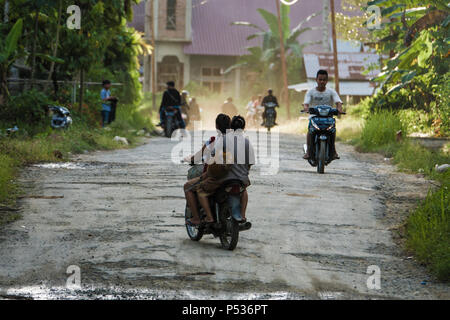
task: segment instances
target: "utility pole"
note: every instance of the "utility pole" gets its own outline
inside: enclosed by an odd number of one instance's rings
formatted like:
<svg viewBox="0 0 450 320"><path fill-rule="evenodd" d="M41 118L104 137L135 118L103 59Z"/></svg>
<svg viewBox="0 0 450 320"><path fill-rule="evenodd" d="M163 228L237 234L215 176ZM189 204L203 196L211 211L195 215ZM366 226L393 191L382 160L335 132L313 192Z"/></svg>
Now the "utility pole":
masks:
<svg viewBox="0 0 450 320"><path fill-rule="evenodd" d="M151 62L151 74L152 96L152 111L156 111L156 60L155 53L156 55L155 38L155 30L154 32L155 26L154 4L154 0L151 0L150 8L151 22L151 43L152 47Z"/></svg>
<svg viewBox="0 0 450 320"><path fill-rule="evenodd" d="M275 0L276 4L277 11L278 25L280 40L280 56L282 67L283 78L284 84L284 93L285 97L284 101L286 102L288 119L290 119L290 104L289 100L288 83L287 73L286 62L285 54L284 41L283 31L282 29L281 20L280 7L279 0Z"/></svg>
<svg viewBox="0 0 450 320"><path fill-rule="evenodd" d="M6 0L4 6L4 23L8 23L9 21L9 2L10 1Z"/></svg>
<svg viewBox="0 0 450 320"><path fill-rule="evenodd" d="M339 71L338 64L337 45L336 35L335 16L335 11L334 0L330 0L331 17L332 31L333 50L334 64L334 71L335 89L339 96L340 95L339 80Z"/></svg>

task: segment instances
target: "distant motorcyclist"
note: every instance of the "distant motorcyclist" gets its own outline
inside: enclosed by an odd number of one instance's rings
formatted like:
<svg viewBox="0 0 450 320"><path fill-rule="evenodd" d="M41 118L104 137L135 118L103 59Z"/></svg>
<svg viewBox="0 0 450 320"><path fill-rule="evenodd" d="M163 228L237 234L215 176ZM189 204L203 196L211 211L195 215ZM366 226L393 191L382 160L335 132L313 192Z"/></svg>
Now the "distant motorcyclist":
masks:
<svg viewBox="0 0 450 320"><path fill-rule="evenodd" d="M234 116L238 113L236 106L232 103L233 100L230 96L224 103L221 108L223 113L229 116L230 118Z"/></svg>
<svg viewBox="0 0 450 320"><path fill-rule="evenodd" d="M191 118L198 121L201 120L200 117L200 109L195 97L192 97L189 101L189 106L190 114Z"/></svg>
<svg viewBox="0 0 450 320"><path fill-rule="evenodd" d="M182 129L185 129L185 123L182 118L181 111L181 97L179 91L175 89L175 82L169 81L167 84L167 89L164 93L162 99L159 111L160 115L160 122L157 126L165 126L165 112L166 108L173 108L177 110L176 117Z"/></svg>
<svg viewBox="0 0 450 320"><path fill-rule="evenodd" d="M273 94L273 90L271 89L268 90L268 95L263 98L261 105L264 107L265 107L266 103L270 103L270 102L275 104L275 107L279 107L277 99ZM263 119L263 123L260 125L264 126L265 125L266 117L266 107L262 115ZM277 113L274 107L274 124L277 125L278 125L276 122Z"/></svg>
<svg viewBox="0 0 450 320"><path fill-rule="evenodd" d="M317 87L314 88L307 91L304 101L304 109L307 113L310 107L314 107L318 105L327 105L332 107L335 105L339 112L343 112L342 107L342 101L336 91L330 88L326 88L328 80L328 72L325 70L318 70L316 77ZM312 135L308 130L307 137L307 152L303 158L308 160L311 156L310 151L312 148ZM340 159L336 151L335 143L336 137L336 132L331 136L331 140L333 159Z"/></svg>

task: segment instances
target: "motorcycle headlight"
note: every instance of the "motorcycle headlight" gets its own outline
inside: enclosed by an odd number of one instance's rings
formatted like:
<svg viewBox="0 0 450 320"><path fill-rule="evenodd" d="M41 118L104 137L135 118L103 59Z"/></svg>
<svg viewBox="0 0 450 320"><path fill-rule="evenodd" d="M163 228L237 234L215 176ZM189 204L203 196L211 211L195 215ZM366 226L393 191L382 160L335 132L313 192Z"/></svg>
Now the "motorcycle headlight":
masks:
<svg viewBox="0 0 450 320"><path fill-rule="evenodd" d="M327 108L318 108L319 114L322 116L328 116L329 114L329 109Z"/></svg>

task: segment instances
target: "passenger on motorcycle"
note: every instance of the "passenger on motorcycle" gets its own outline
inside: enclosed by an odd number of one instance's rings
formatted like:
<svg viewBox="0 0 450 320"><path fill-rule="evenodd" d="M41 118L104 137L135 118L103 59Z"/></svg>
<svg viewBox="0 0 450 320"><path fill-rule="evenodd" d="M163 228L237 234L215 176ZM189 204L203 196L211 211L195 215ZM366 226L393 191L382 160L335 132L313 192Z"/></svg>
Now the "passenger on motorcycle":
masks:
<svg viewBox="0 0 450 320"><path fill-rule="evenodd" d="M262 101L262 106L264 107L266 103L272 102L273 103L277 106L275 107L279 107L277 99L273 94L273 90L271 89L268 90L268 95L264 97L264 98ZM263 123L260 125L264 126L265 125L266 117L266 108L265 108L262 116L263 118ZM276 122L277 113L275 109L274 107L274 109L275 123L273 124L278 125Z"/></svg>
<svg viewBox="0 0 450 320"><path fill-rule="evenodd" d="M246 124L244 118L239 115L234 117L231 122L231 129L233 130L234 144L238 154L234 156L235 164L231 167L230 171L224 180L224 181L231 180L240 180L245 188L241 195L241 210L242 222L246 222L246 210L248 202L248 198L247 187L251 184L248 176L251 166L255 164L255 159L254 150L248 138L245 138L243 134Z"/></svg>
<svg viewBox="0 0 450 320"><path fill-rule="evenodd" d="M200 224L199 210L197 206L197 197L200 204L205 211L207 217L205 221L206 223L210 223L214 221L208 201L208 196L212 195L221 185L220 178L216 177L212 170L207 170L207 165L205 165L201 176L187 181L184 188L187 203L194 217L186 222L196 225ZM203 146L201 151L190 157L189 161L193 164L200 162L211 163L211 160L215 160L213 156L216 142L222 140L223 138L230 129L230 117L224 114L219 114L216 119L217 136L210 138ZM219 144L223 145L223 142Z"/></svg>
<svg viewBox="0 0 450 320"><path fill-rule="evenodd" d="M179 92L175 88L175 84L172 80L167 83L167 90L164 92L159 111L160 115L160 123L156 126L160 126L164 127L165 123L165 109L171 107L177 110L176 115L177 120L180 124L181 129L185 129L185 123L182 118L181 111L181 97Z"/></svg>
<svg viewBox="0 0 450 320"><path fill-rule="evenodd" d="M318 105L326 105L331 106L335 105L339 112L343 112L342 107L342 101L336 91L330 88L326 88L328 80L328 72L325 70L319 70L316 77L317 87L316 87L307 91L303 105L305 110L307 113L310 107L314 107ZM308 129L307 138L307 152L303 158L308 159L311 157L310 150L312 150L312 142L313 138L311 134ZM333 159L340 159L336 151L335 143L336 137L336 132L331 137L331 143L332 149Z"/></svg>

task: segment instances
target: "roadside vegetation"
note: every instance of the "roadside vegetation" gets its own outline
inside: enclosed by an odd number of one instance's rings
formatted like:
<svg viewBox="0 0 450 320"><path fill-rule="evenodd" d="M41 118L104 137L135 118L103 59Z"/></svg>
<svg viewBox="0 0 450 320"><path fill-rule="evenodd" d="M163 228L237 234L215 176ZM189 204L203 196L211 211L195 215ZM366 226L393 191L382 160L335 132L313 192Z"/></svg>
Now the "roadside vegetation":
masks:
<svg viewBox="0 0 450 320"><path fill-rule="evenodd" d="M450 154L449 150L450 144L439 150L433 150L425 147L406 135L412 133L406 124L405 114L393 111L382 110L364 115L363 108L358 106L349 110L350 118L365 118L359 130L342 130L338 127L338 137L342 141L353 144L359 152L377 152L392 160L399 170L409 173L420 173L435 181L436 186L430 189L426 199L418 204L418 208L411 212L406 222L406 242L407 250L414 252L419 261L428 265L432 273L439 279L443 281L450 281L450 201L449 197L450 179L450 170L438 172L435 167L444 164L450 164ZM431 130L431 126L421 128L426 131ZM349 120L350 127L354 128Z"/></svg>
<svg viewBox="0 0 450 320"><path fill-rule="evenodd" d="M362 11L362 15L349 16L344 14L337 14L337 28L340 37L347 40L357 40L369 45L374 51L383 56L380 75L373 80L379 84L378 92L358 105L349 112L355 116L365 120L360 132L347 132L340 135L341 140L353 143L360 152L379 152L390 158L402 171L423 174L436 182L438 186L430 190L426 199L408 217L406 227L407 249L413 252L418 260L428 265L431 271L442 281L450 281L450 243L449 170L440 173L435 169L435 165L450 164L448 145L439 151L426 148L407 136L450 137L450 83L449 46L450 8L447 1L441 0L430 2L425 6L423 2L418 0L376 0L367 2L359 0L343 0L342 5L348 11ZM364 28L369 20L370 10L365 10L372 5L380 7L382 16L379 27L370 29ZM379 64L369 68L380 68Z"/></svg>
<svg viewBox="0 0 450 320"><path fill-rule="evenodd" d="M147 135L153 131L149 110L141 107L143 103L142 89L139 79L139 56L149 54L152 49L133 28L127 27L127 22L133 19L132 5L140 1L96 1L84 4L80 29L66 27L66 8L74 3L68 0L48 1L10 0L7 6L0 5L0 16L9 18L0 21L0 37L5 40L0 43L0 225L18 218L15 208L20 189L15 181L22 166L43 162L67 161L71 155L98 149L106 150L127 147L125 143L113 140L117 136L126 138L129 146L135 145L143 135ZM101 82L107 79L113 82L112 95L119 98L116 120L106 128L101 128L100 120L101 102L100 98ZM71 113L73 124L67 129L51 129L48 109L50 105L65 106ZM22 83L12 84L7 81L10 77L22 79ZM8 128L18 128L8 134Z"/></svg>

